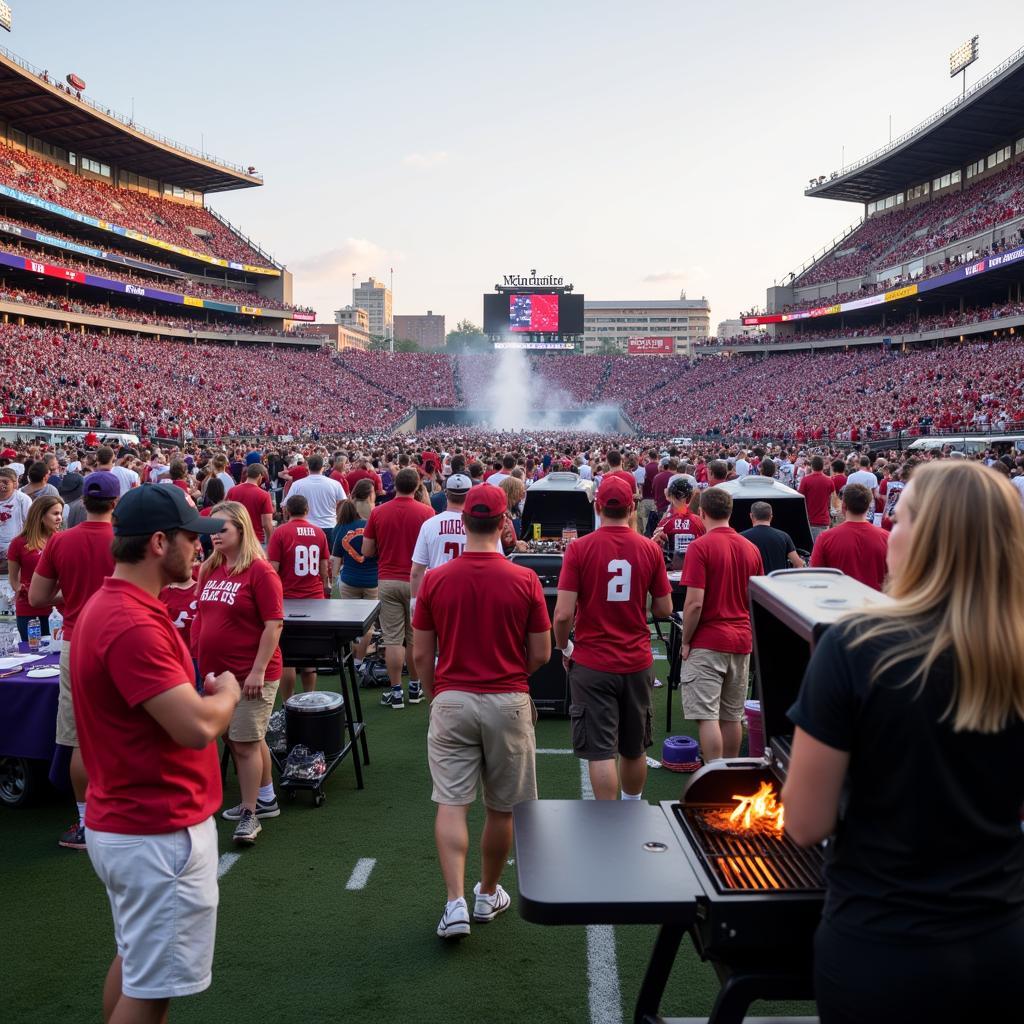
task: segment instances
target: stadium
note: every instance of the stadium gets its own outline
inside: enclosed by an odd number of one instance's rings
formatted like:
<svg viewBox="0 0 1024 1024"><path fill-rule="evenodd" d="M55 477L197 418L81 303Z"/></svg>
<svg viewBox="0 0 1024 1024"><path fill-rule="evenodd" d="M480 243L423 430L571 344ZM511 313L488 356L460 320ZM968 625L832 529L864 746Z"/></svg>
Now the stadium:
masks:
<svg viewBox="0 0 1024 1024"><path fill-rule="evenodd" d="M751 527L736 465L784 465L767 485L803 530L796 549L808 557L817 526L796 489L814 457L840 460L844 477L867 462L879 476L877 519L889 530L897 496L920 455L1004 464L1009 481L1024 494L1024 48L883 149L809 182L805 197L857 204L859 221L766 290L764 307L741 313L742 334L703 338L675 354L582 355L583 296L543 279L508 282L485 297L486 351L389 352L336 347L313 329L315 310L294 302L289 268L215 210L218 194L260 187L255 166L235 165L140 127L133 119L96 104L78 77L59 78L0 47L0 466L27 469L51 455L64 476L104 472L95 452L110 446L122 469L188 465L182 484L190 502L204 508L198 473L221 455L239 487L252 453L274 474L275 523L301 466L326 455L351 494L355 480L397 475L412 466L437 494L457 457L502 477L502 456L525 478L516 527L530 522L533 493L563 509L585 493L583 519L595 519L593 480L650 464L703 490L716 461ZM363 688L362 762L353 731L350 753L313 804L300 790L266 826L258 851L233 846L233 824L216 815L220 890L213 986L191 998L174 999L174 1021L209 1021L244 1011L266 1021L380 1020L414 1011L424 1021L623 1021L656 990L659 1001L681 1019L737 1021L752 1007L786 1017L756 1019L817 1021L806 965L758 974L747 957L720 951L691 918L692 939L666 962L662 943L682 918L653 914L586 920L572 910L552 929L518 919L517 844L503 878L514 908L501 925L474 926L473 939L457 948L434 939L439 874L433 844L425 713L412 706L398 715ZM13 947L8 992L0 1005L17 1024L96 1020L112 949L111 912L104 889L87 859L54 842L69 822L68 756L47 739L28 743L29 699L0 671L0 855L9 866L2 899ZM539 672L560 696L535 724L538 789L546 801L594 798L585 761L576 761L568 718L572 714L560 650ZM679 636L652 615L647 635L657 677L649 754L662 756L673 738L700 736L696 721L679 720ZM558 570L577 528L511 539L512 557L540 576L553 615ZM681 780L672 770L650 771L643 796L653 807L680 799ZM347 712L354 702L338 666L320 667L317 689L343 695ZM224 744L224 807L243 800ZM636 501L667 506L637 475ZM468 813L471 834L479 834L485 811L476 803ZM494 986L496 963L521 982ZM535 296L579 300L570 312ZM800 631L771 634L799 647ZM552 840L542 855L556 861L559 843Z"/></svg>

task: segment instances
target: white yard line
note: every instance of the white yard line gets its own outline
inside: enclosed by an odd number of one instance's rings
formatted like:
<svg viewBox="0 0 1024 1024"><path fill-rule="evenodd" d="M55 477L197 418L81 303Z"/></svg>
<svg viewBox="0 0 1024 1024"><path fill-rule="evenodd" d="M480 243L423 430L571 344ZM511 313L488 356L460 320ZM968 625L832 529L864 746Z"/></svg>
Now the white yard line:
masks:
<svg viewBox="0 0 1024 1024"><path fill-rule="evenodd" d="M237 853L225 853L219 857L217 872L218 881L227 874L239 859L241 855Z"/></svg>
<svg viewBox="0 0 1024 1024"><path fill-rule="evenodd" d="M535 753L539 755L569 755L573 753L573 750L568 748L542 748L536 750Z"/></svg>
<svg viewBox="0 0 1024 1024"><path fill-rule="evenodd" d="M346 890L360 890L364 888L376 863L376 859L372 858L361 858L357 862L346 884Z"/></svg>
<svg viewBox="0 0 1024 1024"><path fill-rule="evenodd" d="M614 929L611 925L589 925L587 929L587 952L588 1004L591 1024L623 1024L621 996ZM595 799L589 776L588 762L580 760L580 784L583 799Z"/></svg>

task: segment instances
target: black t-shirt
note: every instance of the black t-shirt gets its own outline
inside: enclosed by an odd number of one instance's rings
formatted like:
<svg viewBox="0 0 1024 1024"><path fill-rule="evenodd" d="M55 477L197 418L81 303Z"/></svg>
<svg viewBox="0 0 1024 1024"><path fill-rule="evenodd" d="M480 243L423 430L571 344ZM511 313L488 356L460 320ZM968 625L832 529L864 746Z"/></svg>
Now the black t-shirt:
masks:
<svg viewBox="0 0 1024 1024"><path fill-rule="evenodd" d="M795 546L789 535L783 531L767 525L757 525L745 531L741 535L755 545L761 553L765 574L776 570L790 568L788 553L795 551Z"/></svg>
<svg viewBox="0 0 1024 1024"><path fill-rule="evenodd" d="M856 936L891 941L937 942L962 940L1024 917L1024 839L1019 822L1024 796L1024 723L1017 720L997 735L954 731L951 722L941 720L953 694L954 658L949 652L936 663L923 685L905 683L916 665L908 661L884 673L870 686L871 670L880 654L903 645L903 640L871 641L850 650L851 640L863 631L865 619L851 626L831 628L821 639L808 666L798 699L788 713L791 720L820 742L850 754L846 801L830 851L824 917L836 928Z"/></svg>

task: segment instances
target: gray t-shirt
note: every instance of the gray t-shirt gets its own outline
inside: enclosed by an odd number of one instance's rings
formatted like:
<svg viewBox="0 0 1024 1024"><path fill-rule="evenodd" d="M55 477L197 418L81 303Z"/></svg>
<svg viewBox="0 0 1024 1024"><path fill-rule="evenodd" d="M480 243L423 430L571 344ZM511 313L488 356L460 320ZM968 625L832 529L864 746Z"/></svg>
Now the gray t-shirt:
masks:
<svg viewBox="0 0 1024 1024"><path fill-rule="evenodd" d="M29 484L21 488L21 492L25 494L33 501L43 496L50 496L59 497L59 493L56 487L48 483L35 492L29 490Z"/></svg>

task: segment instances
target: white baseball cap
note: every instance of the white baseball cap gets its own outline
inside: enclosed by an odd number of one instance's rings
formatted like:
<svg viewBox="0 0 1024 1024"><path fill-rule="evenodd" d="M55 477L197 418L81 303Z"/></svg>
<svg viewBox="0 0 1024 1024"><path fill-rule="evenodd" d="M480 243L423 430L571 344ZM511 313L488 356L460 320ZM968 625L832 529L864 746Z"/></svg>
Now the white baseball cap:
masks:
<svg viewBox="0 0 1024 1024"><path fill-rule="evenodd" d="M446 482L446 491L467 492L473 487L472 481L468 475L457 473L449 476Z"/></svg>

